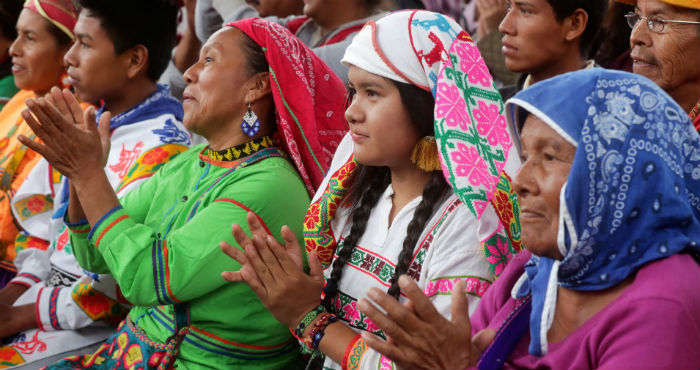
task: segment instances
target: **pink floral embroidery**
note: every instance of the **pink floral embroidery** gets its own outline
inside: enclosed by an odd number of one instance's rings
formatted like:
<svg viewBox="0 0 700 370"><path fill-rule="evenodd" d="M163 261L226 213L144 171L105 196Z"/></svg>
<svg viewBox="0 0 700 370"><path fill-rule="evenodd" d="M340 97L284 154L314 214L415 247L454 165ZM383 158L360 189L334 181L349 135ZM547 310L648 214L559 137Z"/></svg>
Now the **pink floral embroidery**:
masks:
<svg viewBox="0 0 700 370"><path fill-rule="evenodd" d="M363 321L366 325L366 330L370 332L375 332L379 330L380 329L369 317L365 317Z"/></svg>
<svg viewBox="0 0 700 370"><path fill-rule="evenodd" d="M360 313L356 306L356 301L353 301L353 302L349 304L342 308L345 313L345 318L350 324L354 325L356 321L360 319L361 317Z"/></svg>
<svg viewBox="0 0 700 370"><path fill-rule="evenodd" d="M463 177L467 177L471 185L476 186L483 186L490 190L493 185L489 182L490 176L483 158L480 157L476 148L472 146L468 146L463 143L457 143L457 151L451 153L451 156L454 161L458 163L456 170L457 176Z"/></svg>
<svg viewBox="0 0 700 370"><path fill-rule="evenodd" d="M504 239L497 237L496 240L496 245L487 245L488 252L492 254L487 257L488 262L494 266L494 273L497 277L501 274L512 257L512 255L509 251L509 246Z"/></svg>
<svg viewBox="0 0 700 370"><path fill-rule="evenodd" d="M382 355L380 358L378 370L393 370L394 366L391 360L385 356Z"/></svg>
<svg viewBox="0 0 700 370"><path fill-rule="evenodd" d="M456 49L457 53L461 60L460 65L461 69L466 72L470 83L474 84L479 83L485 87L491 87L492 79L484 61L476 46L471 43L459 43L459 45Z"/></svg>
<svg viewBox="0 0 700 370"><path fill-rule="evenodd" d="M477 108L473 110L474 117L477 121L477 130L480 135L487 137L488 143L493 146L501 145L506 151L513 145L507 132L505 117L501 114L499 114L499 106L496 104L491 104L487 106L483 101L479 101Z"/></svg>
<svg viewBox="0 0 700 370"><path fill-rule="evenodd" d="M451 294L454 284L462 280L466 282L465 292L474 294L480 297L486 292L490 285L488 281L473 277L455 277L453 278L445 278L433 280L428 282L424 290L424 294L429 297L439 294L445 295L446 294Z"/></svg>
<svg viewBox="0 0 700 370"><path fill-rule="evenodd" d="M459 126L461 129L466 131L471 121L469 116L467 113L466 103L461 97L458 88L454 85L440 84L438 87L438 96L436 100L436 117L438 118L445 117L445 124L449 127Z"/></svg>

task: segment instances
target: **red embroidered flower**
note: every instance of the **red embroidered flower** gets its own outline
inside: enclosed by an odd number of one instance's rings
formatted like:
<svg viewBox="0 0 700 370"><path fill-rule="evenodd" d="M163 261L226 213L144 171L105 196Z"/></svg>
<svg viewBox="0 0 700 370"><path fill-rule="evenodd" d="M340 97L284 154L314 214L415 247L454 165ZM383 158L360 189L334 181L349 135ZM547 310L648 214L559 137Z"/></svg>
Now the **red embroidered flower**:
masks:
<svg viewBox="0 0 700 370"><path fill-rule="evenodd" d="M29 248L33 248L41 250L46 250L50 243L42 239L30 236L29 235L27 242L27 247Z"/></svg>
<svg viewBox="0 0 700 370"><path fill-rule="evenodd" d="M500 191L497 191L495 196L497 213L498 213L504 225L509 225L513 217L513 213L511 207L510 200L508 194Z"/></svg>
<svg viewBox="0 0 700 370"><path fill-rule="evenodd" d="M148 165L156 164L164 162L168 158L170 154L165 150L160 147L158 147L146 153L143 158L142 161L143 164Z"/></svg>
<svg viewBox="0 0 700 370"><path fill-rule="evenodd" d="M43 211L45 207L46 202L42 198L36 197L32 197L34 198L29 199L26 204L27 209L33 213L37 213Z"/></svg>
<svg viewBox="0 0 700 370"><path fill-rule="evenodd" d="M306 230L310 230L314 229L315 225L320 221L320 217L318 213L318 204L313 204L315 205L312 205L307 213L304 221Z"/></svg>
<svg viewBox="0 0 700 370"><path fill-rule="evenodd" d="M101 317L109 313L111 308L110 302L103 294L96 292L93 291L89 292L84 292L79 298L80 302L80 306L92 317Z"/></svg>

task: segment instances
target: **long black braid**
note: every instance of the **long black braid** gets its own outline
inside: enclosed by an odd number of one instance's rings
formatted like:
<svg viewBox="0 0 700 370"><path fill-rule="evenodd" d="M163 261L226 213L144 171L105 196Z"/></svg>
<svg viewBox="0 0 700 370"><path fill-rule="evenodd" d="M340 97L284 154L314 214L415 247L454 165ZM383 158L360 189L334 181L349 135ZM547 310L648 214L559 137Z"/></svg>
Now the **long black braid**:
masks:
<svg viewBox="0 0 700 370"><path fill-rule="evenodd" d="M337 257L333 262L330 277L326 283L324 305L329 310L331 301L338 293L337 287L343 273L343 269L360 239L364 234L371 211L375 207L384 191L391 181L389 167L366 166L359 164L349 195L353 197L352 224L350 232L343 242ZM392 280L388 293L398 299L399 295L398 277L408 271L415 246L426 224L434 212L436 206L449 190L449 186L440 171L434 171L423 189L423 197L414 214L413 218L407 227L407 233ZM434 136L433 116L434 100L431 94L413 85L392 81L399 91L403 105L407 109L413 123L423 136Z"/></svg>

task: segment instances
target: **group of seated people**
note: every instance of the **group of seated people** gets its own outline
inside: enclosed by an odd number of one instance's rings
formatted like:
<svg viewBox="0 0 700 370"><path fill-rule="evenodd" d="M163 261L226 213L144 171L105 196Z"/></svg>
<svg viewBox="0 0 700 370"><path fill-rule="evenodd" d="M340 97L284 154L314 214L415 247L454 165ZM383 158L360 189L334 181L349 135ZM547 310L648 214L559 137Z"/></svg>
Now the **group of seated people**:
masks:
<svg viewBox="0 0 700 370"><path fill-rule="evenodd" d="M375 0L185 1L181 8L172 0L5 0L0 7L0 47L8 45L0 66L0 150L0 369L452 369L553 368L662 369L700 368L700 4L697 0L547 0L509 1L496 31L482 23L476 36L447 15L424 9L383 10L386 4ZM592 57L601 27L619 5L632 9L618 20L631 30L628 49L619 56L631 59L632 72L602 68ZM489 31L502 34L501 61L483 56ZM512 82L491 73L500 67L520 76ZM488 0L475 0L477 12L490 15Z"/></svg>

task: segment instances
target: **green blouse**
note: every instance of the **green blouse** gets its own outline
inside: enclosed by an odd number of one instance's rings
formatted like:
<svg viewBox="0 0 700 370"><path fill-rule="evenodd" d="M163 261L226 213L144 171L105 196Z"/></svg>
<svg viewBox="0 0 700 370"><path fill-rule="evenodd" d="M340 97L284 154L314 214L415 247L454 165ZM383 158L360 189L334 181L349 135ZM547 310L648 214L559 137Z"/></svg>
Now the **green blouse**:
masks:
<svg viewBox="0 0 700 370"><path fill-rule="evenodd" d="M135 306L130 313L130 318L154 340L163 343L173 334L173 303L186 302L190 313L190 331L185 337L175 364L183 368L224 368L231 369L296 367L298 358L297 342L286 327L275 320L245 283L229 283L220 276L222 270L239 270L240 264L220 251L219 242L223 240L235 245L230 226L236 222L247 232L246 214L250 211L255 213L272 235L281 241L280 228L286 224L296 233L301 246L303 217L310 201L303 182L293 166L277 148L269 148L232 162L213 161L203 154L203 145L183 153L168 163L149 180L120 200L121 206L109 211L91 230L87 223L69 224L76 258L84 268L97 273L111 273L119 284L124 297Z"/></svg>

